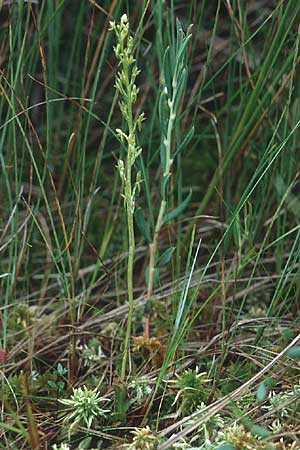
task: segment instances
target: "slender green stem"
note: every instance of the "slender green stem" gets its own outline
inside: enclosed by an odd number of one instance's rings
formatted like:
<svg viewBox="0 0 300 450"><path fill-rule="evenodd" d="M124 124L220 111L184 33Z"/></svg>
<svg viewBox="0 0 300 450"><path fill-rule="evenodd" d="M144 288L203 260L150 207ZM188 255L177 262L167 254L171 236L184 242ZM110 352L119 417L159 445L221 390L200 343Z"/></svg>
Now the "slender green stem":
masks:
<svg viewBox="0 0 300 450"><path fill-rule="evenodd" d="M160 231L163 223L163 220L167 205L166 195L166 189L162 189L162 197L159 211L155 227L154 236L152 241L149 246L149 276L147 290L147 299L150 300L152 296L153 292L154 279L155 265L155 259L157 251L159 236ZM166 185L171 173L171 168L173 161L171 157L172 133L176 116L174 109L173 110L174 104L175 93L174 91L172 101L169 102L169 117L167 129L167 134L164 140L164 145L166 158L165 171L163 175L163 179L165 182L165 187ZM148 313L145 317L145 324L144 333L147 338L151 337L150 336L150 314Z"/></svg>
<svg viewBox="0 0 300 450"><path fill-rule="evenodd" d="M125 337L124 348L121 371L121 380L124 381L126 372L128 350L130 339L131 333L133 312L134 308L133 287L133 267L134 263L135 243L134 228L133 219L133 215L132 211L130 207L131 199L131 184L129 189L127 189L125 194L126 198L127 215L128 237L128 256L127 279L128 308L128 314L126 332ZM127 173L127 177L130 170L130 168Z"/></svg>
<svg viewBox="0 0 300 450"><path fill-rule="evenodd" d="M167 206L168 190L168 186L173 162L172 153L172 138L178 110L179 101L184 91L183 87L185 86L186 79L184 79L185 66L184 59L184 51L189 38L189 34L185 39L181 28L177 28L177 33L180 34L182 40L181 45L181 49L177 48L174 64L169 69L173 71L171 85L165 87L161 95L166 97L168 112L168 116L166 124L162 121L163 148L165 158L161 186L161 200L160 207L156 222L153 239L149 246L149 276L147 290L147 298L150 302L153 292L155 265L155 260L158 246L159 236ZM145 322L144 333L146 338L150 338L150 312L145 315ZM165 79L169 77L164 74Z"/></svg>

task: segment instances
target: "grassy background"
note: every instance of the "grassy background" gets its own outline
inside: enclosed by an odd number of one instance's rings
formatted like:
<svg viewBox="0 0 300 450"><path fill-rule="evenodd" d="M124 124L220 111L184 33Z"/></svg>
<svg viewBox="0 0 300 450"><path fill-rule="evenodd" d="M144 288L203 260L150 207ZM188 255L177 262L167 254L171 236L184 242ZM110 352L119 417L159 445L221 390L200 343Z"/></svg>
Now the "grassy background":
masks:
<svg viewBox="0 0 300 450"><path fill-rule="evenodd" d="M120 179L115 165L124 152L114 130L123 126L113 81L118 67L112 48L115 43L113 34L108 32L109 21L127 11L140 74L137 83L140 90L134 113L145 112L146 119L138 139L143 151L135 165L144 178L136 205L153 234L160 201L160 154L164 125L159 115L159 100L164 86L163 67L165 48L171 47L170 74L176 35L175 19L179 17L184 31L193 23L188 50L188 79L178 110L172 136L172 153L183 143L182 151L174 160L168 195L168 212L174 210L192 190L188 207L160 230L158 253L173 248L159 269L151 304L151 343L142 339L146 300L146 276L149 254L147 238L137 219L134 276L135 310L132 335L141 339L132 342L127 385L132 377L147 377L153 389L145 408L132 404L121 418L113 414L93 432L102 434L103 448L121 445L118 439L129 439L118 427L130 428L148 424L159 433L162 441L180 428L170 399L174 393L162 380L199 364L212 381L205 402L212 416L223 409L230 420L239 416L234 408L228 410L227 394L247 382L270 363L278 390L290 390L297 382L297 364L287 365L283 354L278 363L274 358L297 335L299 298L299 122L299 1L209 1L46 1L31 6L21 1L0 7L0 154L1 170L0 263L2 354L2 398L3 448L41 448L61 441L61 420L56 416L57 397L67 397L75 386L86 384L112 399L112 411L121 414L112 385L118 385L127 308L126 303L127 234ZM79 347L89 346L93 338L106 356L86 368ZM57 363L68 369L61 393L47 382L58 380ZM254 391L264 379L264 373L250 384ZM191 409L179 411L184 418L195 411ZM35 384L32 377L37 371L40 381ZM160 449L173 447L160 441ZM187 145L184 137L194 132ZM260 422L256 411L251 420ZM296 442L295 436L285 443Z"/></svg>

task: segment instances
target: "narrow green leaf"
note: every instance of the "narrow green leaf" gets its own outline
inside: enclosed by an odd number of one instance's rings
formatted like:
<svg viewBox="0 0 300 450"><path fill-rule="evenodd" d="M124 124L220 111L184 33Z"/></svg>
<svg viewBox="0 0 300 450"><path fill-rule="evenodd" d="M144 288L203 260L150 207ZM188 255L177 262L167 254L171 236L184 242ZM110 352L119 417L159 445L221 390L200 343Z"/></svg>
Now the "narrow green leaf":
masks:
<svg viewBox="0 0 300 450"><path fill-rule="evenodd" d="M300 346L294 346L288 350L286 354L288 354L286 355L293 359L298 359L296 360L300 359Z"/></svg>
<svg viewBox="0 0 300 450"><path fill-rule="evenodd" d="M91 448L92 446L92 441L93 437L92 436L88 436L80 441L79 445L78 450L87 450Z"/></svg>
<svg viewBox="0 0 300 450"><path fill-rule="evenodd" d="M157 264L156 262L157 267L162 267L168 263L171 259L176 247L171 247L167 249L162 253L162 255L158 257Z"/></svg>
<svg viewBox="0 0 300 450"><path fill-rule="evenodd" d="M123 423L125 423L126 419L126 414L130 405L130 402L127 395L126 389L118 385L114 384L113 387L115 395L115 415L114 413L115 418L119 420Z"/></svg>
<svg viewBox="0 0 300 450"><path fill-rule="evenodd" d="M265 398L267 394L267 388L265 382L263 382L265 381L261 382L257 390L256 395L256 400L259 402L263 401Z"/></svg>
<svg viewBox="0 0 300 450"><path fill-rule="evenodd" d="M188 204L191 198L192 194L192 190L191 189L189 193L187 196L183 201L182 203L177 206L174 210L169 213L166 214L163 220L163 224L164 224L176 218L184 211Z"/></svg>
<svg viewBox="0 0 300 450"><path fill-rule="evenodd" d="M170 49L171 48L167 47L164 54L163 63L163 71L165 80L165 84L169 92L169 96L170 94L172 83L170 74L171 72L169 68Z"/></svg>
<svg viewBox="0 0 300 450"><path fill-rule="evenodd" d="M282 336L285 341L290 341L294 338L295 334L294 335L294 330L290 328L285 328L287 329L282 330Z"/></svg>
<svg viewBox="0 0 300 450"><path fill-rule="evenodd" d="M59 381L57 384L58 387L60 392L62 392L64 390L65 386L65 385L64 381Z"/></svg>
<svg viewBox="0 0 300 450"><path fill-rule="evenodd" d="M153 287L154 287L158 284L159 278L159 269L155 267L154 269L153 282ZM147 286L149 282L149 265L148 265L145 271L145 280Z"/></svg>
<svg viewBox="0 0 300 450"><path fill-rule="evenodd" d="M286 196L286 204L288 209L299 219L300 215L300 202L296 196L291 192L291 186L287 186L282 178L279 174L276 178L275 183L276 189L278 193L281 197Z"/></svg>
<svg viewBox="0 0 300 450"><path fill-rule="evenodd" d="M226 443L224 443L220 445L215 448L215 450L235 450L235 448L232 444Z"/></svg>
<svg viewBox="0 0 300 450"><path fill-rule="evenodd" d="M165 146L163 140L160 145L160 154L161 164L163 171L164 172L165 172L166 166L166 151Z"/></svg>
<svg viewBox="0 0 300 450"><path fill-rule="evenodd" d="M174 108L176 112L179 108L180 103L182 99L186 86L188 74L188 72L186 68L185 67L182 71L178 80L178 85L176 91L175 102L175 104Z"/></svg>
<svg viewBox="0 0 300 450"><path fill-rule="evenodd" d="M61 375L65 372L64 371L63 367L61 363L58 363L57 366L57 372L60 376Z"/></svg>
<svg viewBox="0 0 300 450"><path fill-rule="evenodd" d="M253 425L250 430L253 435L262 438L266 438L270 436L271 434L271 432L267 429L264 427L257 425Z"/></svg>
<svg viewBox="0 0 300 450"><path fill-rule="evenodd" d="M143 237L147 240L146 241L150 243L151 241L150 231L148 223L146 221L141 208L136 209L136 210L134 215L136 224Z"/></svg>
<svg viewBox="0 0 300 450"><path fill-rule="evenodd" d="M162 131L166 129L167 120L166 107L166 101L167 97L165 91L162 91L160 94L158 104L158 111L159 117L160 127Z"/></svg>
<svg viewBox="0 0 300 450"><path fill-rule="evenodd" d="M192 138L194 134L194 131L195 129L193 125L187 132L184 136L183 139L178 146L174 154L174 158L186 147Z"/></svg>

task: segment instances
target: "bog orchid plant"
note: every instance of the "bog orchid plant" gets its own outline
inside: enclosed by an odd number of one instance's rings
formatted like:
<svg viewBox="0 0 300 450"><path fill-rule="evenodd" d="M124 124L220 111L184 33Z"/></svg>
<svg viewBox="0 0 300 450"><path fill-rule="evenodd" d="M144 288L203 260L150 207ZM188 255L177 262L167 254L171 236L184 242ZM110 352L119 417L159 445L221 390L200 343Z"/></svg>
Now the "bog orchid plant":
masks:
<svg viewBox="0 0 300 450"><path fill-rule="evenodd" d="M144 117L143 113L134 119L133 107L137 99L138 89L135 83L137 77L139 73L134 56L134 41L132 36L130 36L128 19L126 13L120 18L120 23L110 22L110 29L115 32L117 40L117 45L113 48L119 64L119 70L116 77L115 86L121 97L119 104L120 110L126 125L125 129L117 129L116 132L121 142L126 148L126 159L120 158L118 162L118 168L122 184L124 203L127 216L128 238L127 292L128 294L128 315L121 370L121 381L124 381L126 372L128 348L130 340L133 312L133 270L135 246L134 223L135 198L140 189L141 179L141 175L138 170L134 182L133 179L133 171L135 162L142 150L137 144L136 135L136 131L140 130Z"/></svg>

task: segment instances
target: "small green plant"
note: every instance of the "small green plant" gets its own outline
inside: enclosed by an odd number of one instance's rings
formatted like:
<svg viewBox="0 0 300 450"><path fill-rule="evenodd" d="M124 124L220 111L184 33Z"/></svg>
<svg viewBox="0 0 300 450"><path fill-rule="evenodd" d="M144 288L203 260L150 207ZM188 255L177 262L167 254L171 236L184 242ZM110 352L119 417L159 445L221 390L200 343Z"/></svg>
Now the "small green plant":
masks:
<svg viewBox="0 0 300 450"><path fill-rule="evenodd" d="M52 446L52 450L70 450L70 448L68 444L62 443L58 446L59 445L55 444Z"/></svg>
<svg viewBox="0 0 300 450"><path fill-rule="evenodd" d="M182 437L178 443L174 444L174 448L182 449L183 450L187 449L192 450L215 450L216 448L214 441L220 434L224 427L225 421L223 417L219 414L215 414L204 422L192 437L191 435L188 440L188 441ZM201 411L205 409L206 407L205 403L201 403L196 411L200 414L197 417L201 416ZM190 419L186 424L187 427L195 425L194 419Z"/></svg>
<svg viewBox="0 0 300 450"><path fill-rule="evenodd" d="M147 425L146 427L142 428L137 428L132 432L134 436L133 441L131 444L125 446L125 450L154 450L156 449L159 442L158 438L151 430Z"/></svg>
<svg viewBox="0 0 300 450"><path fill-rule="evenodd" d="M136 377L132 379L128 385L128 391L130 399L130 404L142 405L146 400L152 391L152 389L147 380L144 380L138 377Z"/></svg>
<svg viewBox="0 0 300 450"><path fill-rule="evenodd" d="M133 219L135 207L135 197L140 190L141 176L140 171L137 172L135 181L132 180L133 176L132 172L135 162L142 150L137 144L136 139L136 131L141 128L144 117L143 112L134 120L133 107L137 99L138 89L135 83L139 71L135 63L134 52L134 41L129 31L129 23L126 13L121 18L120 23L110 22L110 29L115 32L117 39L117 44L114 50L119 63L120 69L116 77L115 86L122 99L119 103L120 110L127 127L125 130L117 129L116 131L122 144L126 146L127 154L125 160L120 158L118 162L118 168L123 187L124 206L127 214L128 242L127 288L128 298L128 312L127 327L125 337L121 373L121 381L124 382L126 370L128 349L130 340L133 314L133 270L135 247L134 222Z"/></svg>
<svg viewBox="0 0 300 450"><path fill-rule="evenodd" d="M262 406L262 409L267 410L273 420L270 426L271 431L274 433L278 433L283 430L284 424L284 419L286 418L295 416L299 408L299 403L300 385L294 385L292 390L284 392L278 392L272 391L269 393L268 400L266 404Z"/></svg>
<svg viewBox="0 0 300 450"><path fill-rule="evenodd" d="M83 345L79 344L76 347L79 353L79 358L82 363L83 363L84 367L88 367L90 368L98 364L104 360L105 360L105 355L103 351L100 343L98 339L96 338L91 338L88 343Z"/></svg>
<svg viewBox="0 0 300 450"><path fill-rule="evenodd" d="M173 136L176 123L178 119L180 106L185 89L188 75L187 64L188 44L191 36L190 27L185 35L179 20L176 21L176 41L170 50L169 46L165 52L164 58L163 79L163 88L160 96L159 107L159 114L161 133L161 150L160 154L162 171L160 191L161 195L159 211L156 220L153 237L149 245L149 265L147 271L147 294L148 304L150 304L156 277L159 269L159 261L166 259L171 258L174 249L170 248L159 258L157 256L160 231L163 225L180 215L186 207L191 197L191 191L188 195L172 212L167 213L167 207L169 195L169 187L174 161L193 136L194 128L190 128L182 142L178 142L173 155L172 148L174 143ZM145 323L145 335L149 338L150 330L150 314L147 312ZM150 236L150 230L146 234Z"/></svg>
<svg viewBox="0 0 300 450"><path fill-rule="evenodd" d="M292 391L280 392L277 393L272 390L269 394L268 401L267 405L263 406L263 408L271 412L276 409L275 414L277 418L281 418L290 416L296 410L299 405L298 397L300 393L300 386L295 385Z"/></svg>
<svg viewBox="0 0 300 450"><path fill-rule="evenodd" d="M198 366L194 369L187 369L181 375L176 374L176 380L169 382L172 383L172 388L178 391L176 395L174 400L173 405L178 405L177 415L187 414L192 413L200 406L202 402L207 400L209 393L209 389L205 386L209 381L206 372L200 372Z"/></svg>
<svg viewBox="0 0 300 450"><path fill-rule="evenodd" d="M95 437L91 435L92 436L88 436L82 439L76 448L76 450L98 450L102 449L103 441L100 439L95 439Z"/></svg>
<svg viewBox="0 0 300 450"><path fill-rule="evenodd" d="M215 414L208 419L202 424L194 437L190 439L191 443L200 445L199 449L200 448L207 449L212 445L214 436L218 431L223 429L225 422L223 418L220 414ZM201 411L205 409L207 405L202 401L196 410L199 412L198 418L201 413ZM191 426L194 424L194 420L192 419L187 422L187 426Z"/></svg>
<svg viewBox="0 0 300 450"><path fill-rule="evenodd" d="M63 367L61 363L58 363L56 369L53 370L53 374L56 379L57 380L48 380L48 384L51 388L56 390L57 392L57 396L63 392L65 388L66 384L66 382L65 377L68 372L68 370L67 369Z"/></svg>
<svg viewBox="0 0 300 450"><path fill-rule="evenodd" d="M93 421L98 417L107 416L105 415L111 411L108 409L104 409L100 407L100 403L108 401L108 399L101 397L99 392L95 389L96 390L90 390L85 386L73 389L73 393L70 399L65 399L59 400L62 404L67 406L71 408L71 412L68 413L64 418L64 423L70 425L69 432L69 436L77 424L83 424L89 428L91 427Z"/></svg>
<svg viewBox="0 0 300 450"><path fill-rule="evenodd" d="M219 438L223 437L224 441L229 445L231 444L233 449L258 450L269 450L270 446L263 440L255 436L249 431L247 431L243 425L234 424L222 433L220 433ZM226 444L222 444L225 448ZM220 446L216 448L221 448Z"/></svg>

